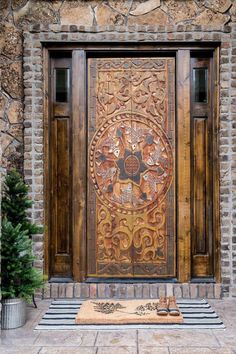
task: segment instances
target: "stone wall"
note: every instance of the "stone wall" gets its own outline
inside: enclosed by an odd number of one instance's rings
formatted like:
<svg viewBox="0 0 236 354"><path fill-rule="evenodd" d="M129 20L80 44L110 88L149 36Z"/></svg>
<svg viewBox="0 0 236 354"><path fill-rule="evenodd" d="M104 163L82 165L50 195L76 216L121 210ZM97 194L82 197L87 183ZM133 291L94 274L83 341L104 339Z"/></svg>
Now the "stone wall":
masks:
<svg viewBox="0 0 236 354"><path fill-rule="evenodd" d="M34 204L31 214L33 220L40 224L44 223L43 168L43 132L42 61L42 41L50 40L63 41L115 41L187 41L196 42L213 41L221 42L220 59L220 165L221 175L221 226L222 248L222 279L224 296L236 295L236 213L235 209L236 183L235 161L236 143L236 2L228 0L115 0L100 1L96 0L79 1L55 0L48 1L18 0L1 0L0 5L0 42L1 54L0 58L1 72L0 117L2 136L2 167L6 169L15 166L24 170L26 181L31 185L31 194ZM38 257L37 266L43 267L43 235L34 235L35 251ZM24 40L24 66L23 63L23 38Z"/></svg>

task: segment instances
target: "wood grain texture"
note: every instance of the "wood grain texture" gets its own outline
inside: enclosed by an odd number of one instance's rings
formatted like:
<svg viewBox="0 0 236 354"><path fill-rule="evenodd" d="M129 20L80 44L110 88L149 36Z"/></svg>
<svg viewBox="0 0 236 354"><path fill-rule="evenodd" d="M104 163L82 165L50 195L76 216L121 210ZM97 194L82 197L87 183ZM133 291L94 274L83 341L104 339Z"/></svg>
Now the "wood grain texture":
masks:
<svg viewBox="0 0 236 354"><path fill-rule="evenodd" d="M96 215L96 224L88 223L89 246L88 255L96 259L96 272L93 264L89 261L88 268L89 276L112 277L175 277L175 166L174 162L175 146L174 102L174 58L113 58L111 59L89 59L88 63L89 71L89 110L88 143L90 147L88 162L88 166L90 173L90 182L88 188L88 215ZM95 209L92 202L96 192Z"/></svg>
<svg viewBox="0 0 236 354"><path fill-rule="evenodd" d="M177 203L178 233L178 260L177 264L178 268L178 280L181 282L185 282L189 281L191 272L190 266L191 262L191 252L190 229L190 76L189 72L190 64L190 54L188 50L179 50L177 56L177 126L178 146L177 157L178 161L177 165L178 171Z"/></svg>
<svg viewBox="0 0 236 354"><path fill-rule="evenodd" d="M71 138L70 100L66 103L57 103L55 100L55 72L56 68L67 68L71 70L71 60L64 58L53 58L51 61L51 97L50 126L49 140L50 160L49 164L50 168L50 275L54 277L72 277L71 268L72 255L71 238L71 210L70 206L71 202L71 171L70 167L71 163L71 150L70 146Z"/></svg>
<svg viewBox="0 0 236 354"><path fill-rule="evenodd" d="M49 208L50 204L49 202L50 198L49 163L49 130L50 108L51 104L50 95L50 84L49 79L50 67L50 63L49 52L45 47L43 48L44 76L43 90L44 94L44 118L43 122L44 126L44 182L44 211L45 209L44 216L44 274L48 277L50 272L49 267L49 263L50 257L49 253L50 249L49 246L50 224Z"/></svg>
<svg viewBox="0 0 236 354"><path fill-rule="evenodd" d="M213 138L212 125L212 108L214 93L212 86L212 58L208 57L204 58L200 57L191 58L191 76L194 70L204 69L207 74L207 97L206 102L195 102L194 91L195 82L192 78L191 91L191 180L191 221L192 257L192 277L208 277L213 276L214 271L213 266L214 259L213 244L213 221L212 217L213 213L213 161L212 157L213 151L213 146L212 142Z"/></svg>
<svg viewBox="0 0 236 354"><path fill-rule="evenodd" d="M213 242L214 258L214 273L216 282L221 283L221 243L220 220L220 177L219 154L219 129L220 125L219 120L219 101L220 103L219 94L219 86L220 80L219 76L220 50L218 47L214 52L213 59L213 71L212 88L214 95L211 108L213 113L213 137L212 141L213 145L213 232L214 238Z"/></svg>
<svg viewBox="0 0 236 354"><path fill-rule="evenodd" d="M73 260L73 276L76 281L82 281L85 279L86 263L86 112L85 89L86 85L85 76L85 53L81 50L77 50L73 52L72 61L73 65L72 92L73 92L72 107L72 145L73 143L72 152L73 175L72 192L72 202L73 224L73 251L74 255Z"/></svg>

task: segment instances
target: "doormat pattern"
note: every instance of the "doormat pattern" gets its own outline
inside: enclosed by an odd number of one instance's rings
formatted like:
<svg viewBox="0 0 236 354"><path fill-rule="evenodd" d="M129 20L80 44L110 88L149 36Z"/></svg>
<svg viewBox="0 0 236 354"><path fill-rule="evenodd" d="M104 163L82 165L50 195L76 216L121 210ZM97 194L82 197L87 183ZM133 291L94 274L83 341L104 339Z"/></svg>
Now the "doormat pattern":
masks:
<svg viewBox="0 0 236 354"><path fill-rule="evenodd" d="M81 306L82 302L81 300L58 300L53 301L35 329L38 330L69 330L71 329L76 330L80 329L89 330L94 329L92 330L132 329L205 329L224 329L225 327L222 321L208 303L205 299L195 300L179 299L177 302L184 319L183 323L179 324L147 324L107 325L104 324L100 325L79 325L75 323L75 318Z"/></svg>
<svg viewBox="0 0 236 354"><path fill-rule="evenodd" d="M84 301L80 308L76 317L76 324L113 324L149 324L178 323L183 323L183 317L181 313L177 316L171 316L169 313L165 316L157 316L157 310L159 302L158 299L131 299L127 300L88 300Z"/></svg>

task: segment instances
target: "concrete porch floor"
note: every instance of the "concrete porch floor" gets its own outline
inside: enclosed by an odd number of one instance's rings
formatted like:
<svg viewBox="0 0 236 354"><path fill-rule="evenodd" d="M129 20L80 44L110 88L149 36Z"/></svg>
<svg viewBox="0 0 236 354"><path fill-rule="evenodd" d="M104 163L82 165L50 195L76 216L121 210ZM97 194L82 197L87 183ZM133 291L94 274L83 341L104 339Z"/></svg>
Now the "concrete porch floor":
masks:
<svg viewBox="0 0 236 354"><path fill-rule="evenodd" d="M28 319L25 326L14 330L2 331L1 338L0 353L7 354L14 353L66 354L70 353L77 354L181 354L227 354L232 353L236 354L236 300L225 300L209 300L210 305L214 308L218 315L223 319L226 329L222 330L146 330L142 329L134 330L101 330L97 331L91 330L45 331L35 331L34 328L48 307L51 301L42 301L38 302L38 310L31 307L28 308Z"/></svg>

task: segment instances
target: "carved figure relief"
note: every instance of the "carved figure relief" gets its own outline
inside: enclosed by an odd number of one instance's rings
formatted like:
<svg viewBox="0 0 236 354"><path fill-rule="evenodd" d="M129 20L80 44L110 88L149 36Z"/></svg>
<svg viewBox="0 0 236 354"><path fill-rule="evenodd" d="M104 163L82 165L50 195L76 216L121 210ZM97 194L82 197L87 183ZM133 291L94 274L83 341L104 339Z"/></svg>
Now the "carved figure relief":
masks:
<svg viewBox="0 0 236 354"><path fill-rule="evenodd" d="M159 276L169 275L168 257L174 257L174 241L171 245L167 235L167 222L166 217L170 210L170 197L166 196L171 188L173 195L174 161L172 142L174 122L170 122L171 112L169 112L168 92L170 85L168 78L168 70L173 69L173 59L160 58L124 59L115 59L98 59L90 61L90 75L94 77L96 82L96 91L91 116L95 115L95 120L90 121L91 128L94 132L90 139L89 164L91 189L96 193L96 236L96 274L102 276ZM168 249L172 254L167 254Z"/></svg>

